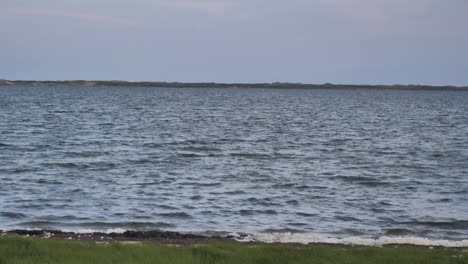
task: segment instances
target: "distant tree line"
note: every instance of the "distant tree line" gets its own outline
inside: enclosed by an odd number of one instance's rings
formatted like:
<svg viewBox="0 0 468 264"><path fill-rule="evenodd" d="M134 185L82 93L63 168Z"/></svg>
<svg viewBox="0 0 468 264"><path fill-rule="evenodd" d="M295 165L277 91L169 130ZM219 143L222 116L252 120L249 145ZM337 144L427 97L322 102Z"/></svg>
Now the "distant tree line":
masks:
<svg viewBox="0 0 468 264"><path fill-rule="evenodd" d="M95 87L155 87L178 88L251 88L304 89L346 89L350 90L355 89L380 89L403 90L439 90L462 91L468 91L468 87L452 86L439 86L417 85L368 85L356 84L352 85L346 84L330 84L332 83L318 84L288 83L281 82L267 83L216 83L212 82L194 83L170 82L132 82L116 80L106 81L69 80L63 81L43 81L21 80L4 80L0 79L0 85L34 86L72 86Z"/></svg>

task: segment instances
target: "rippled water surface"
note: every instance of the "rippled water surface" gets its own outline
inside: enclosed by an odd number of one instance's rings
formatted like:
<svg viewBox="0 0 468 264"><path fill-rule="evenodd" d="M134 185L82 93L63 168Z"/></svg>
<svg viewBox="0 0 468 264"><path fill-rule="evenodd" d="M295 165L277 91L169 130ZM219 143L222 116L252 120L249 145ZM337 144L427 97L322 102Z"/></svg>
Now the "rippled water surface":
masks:
<svg viewBox="0 0 468 264"><path fill-rule="evenodd" d="M163 229L185 231L204 231L209 230L255 232L287 231L324 234L336 236L368 236L395 235L461 239L468 238L468 92L416 91L328 90L208 89L35 87L0 87L0 229L25 228L91 229L100 230L111 228L138 229Z"/></svg>

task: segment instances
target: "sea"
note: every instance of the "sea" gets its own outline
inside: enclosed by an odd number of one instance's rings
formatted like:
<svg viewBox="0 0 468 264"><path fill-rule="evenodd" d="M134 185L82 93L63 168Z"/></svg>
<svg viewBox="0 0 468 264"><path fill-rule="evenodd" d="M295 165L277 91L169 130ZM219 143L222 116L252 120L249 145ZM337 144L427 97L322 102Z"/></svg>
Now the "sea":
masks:
<svg viewBox="0 0 468 264"><path fill-rule="evenodd" d="M367 244L399 241L420 244L468 245L468 92L355 89L351 90L314 89L200 88L172 88L0 86L0 229L49 229L82 232L114 232L128 230L162 230L208 234L249 234L249 239L271 242L327 242Z"/></svg>

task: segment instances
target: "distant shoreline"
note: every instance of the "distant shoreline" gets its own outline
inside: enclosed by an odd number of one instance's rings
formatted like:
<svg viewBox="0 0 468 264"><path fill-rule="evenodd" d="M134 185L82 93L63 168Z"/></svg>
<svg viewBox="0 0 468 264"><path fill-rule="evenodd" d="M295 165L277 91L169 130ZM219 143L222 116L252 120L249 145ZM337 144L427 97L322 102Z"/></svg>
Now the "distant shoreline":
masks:
<svg viewBox="0 0 468 264"><path fill-rule="evenodd" d="M0 80L0 86L53 86L98 87L142 87L175 88L253 88L276 89L319 89L342 90L359 90L363 89L372 90L413 90L436 91L468 91L468 86L441 86L419 85L370 85L348 84L333 84L329 83L323 84L284 83L277 82L273 83L194 83L172 82L139 82L117 81L97 81L75 80L58 81L8 80Z"/></svg>

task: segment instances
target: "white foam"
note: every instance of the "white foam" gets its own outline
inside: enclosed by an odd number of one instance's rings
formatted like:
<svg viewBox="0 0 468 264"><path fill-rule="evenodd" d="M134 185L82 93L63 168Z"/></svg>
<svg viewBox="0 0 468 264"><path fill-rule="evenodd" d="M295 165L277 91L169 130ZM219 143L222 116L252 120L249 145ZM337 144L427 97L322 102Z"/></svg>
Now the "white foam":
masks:
<svg viewBox="0 0 468 264"><path fill-rule="evenodd" d="M311 244L315 244L319 243L328 244L357 245L368 246L380 246L392 244L406 244L432 247L433 246L437 246L451 248L468 248L468 239L458 240L433 239L418 237L395 237L383 236L375 239L358 237L355 236L342 238L332 237L320 234L300 233L292 233L288 232L280 233L276 232L270 233L260 233L243 235L233 232L226 235L239 242L253 242L276 243L290 243ZM86 234L99 232L108 234L113 233L123 233L131 230L120 228L113 228L111 229L103 230L89 229L67 230L63 230L63 232L72 232L78 234ZM38 228L26 228L23 230L43 230ZM51 233L46 233L45 236L50 237ZM0 235L4 235L6 233L0 233Z"/></svg>
<svg viewBox="0 0 468 264"><path fill-rule="evenodd" d="M426 246L440 246L445 247L468 248L468 240L460 240L456 241L452 240L434 239L415 237L392 237L384 236L376 239L356 237L335 238L317 234L279 233L260 233L249 235L241 239L235 239L242 242L248 242L255 241L269 243L300 243L302 244L319 243L353 245L378 246L393 244L408 244Z"/></svg>
<svg viewBox="0 0 468 264"><path fill-rule="evenodd" d="M95 233L97 232L109 234L112 233L123 233L129 230L121 228L113 228L111 229L104 230L86 229L71 230L68 232L73 232L78 234ZM64 231L67 232L69 231Z"/></svg>

